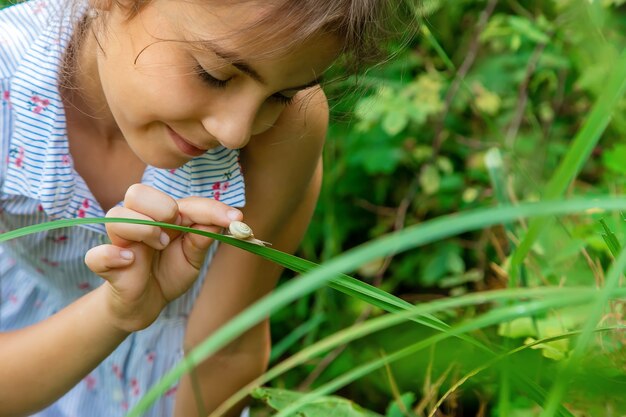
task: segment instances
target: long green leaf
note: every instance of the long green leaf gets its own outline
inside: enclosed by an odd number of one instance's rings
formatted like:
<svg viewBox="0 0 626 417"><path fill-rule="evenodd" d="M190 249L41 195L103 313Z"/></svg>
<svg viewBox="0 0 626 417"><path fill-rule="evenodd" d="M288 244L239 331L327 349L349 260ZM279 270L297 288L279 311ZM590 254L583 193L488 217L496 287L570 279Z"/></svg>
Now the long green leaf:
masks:
<svg viewBox="0 0 626 417"><path fill-rule="evenodd" d="M210 417L217 417L224 415L226 411L246 397L254 387L262 385L299 365L312 359L329 350L363 337L410 320L412 316L431 314L471 306L496 302L503 303L512 300L519 300L541 298L579 299L584 303L592 301L595 293L587 287L576 288L546 287L528 289L509 289L469 294L454 298L449 298L413 306L405 311L375 318L339 331L304 349L278 364L244 387L230 398L210 415ZM626 295L626 288L612 291L612 296L616 298ZM490 352L495 358L501 355Z"/></svg>
<svg viewBox="0 0 626 417"><path fill-rule="evenodd" d="M294 300L313 291L344 272L351 271L369 259L399 252L457 234L504 222L510 222L523 217L541 216L579 212L590 209L622 210L626 208L626 198L599 198L593 201L585 200L577 200L523 204L515 207L501 207L475 210L455 215L444 216L400 231L370 242L351 250L304 275L299 279L290 281L271 294L258 301L217 331L194 349L184 361L169 372L140 400L134 409L130 411L129 416L139 416L161 395L183 375L217 350L257 323L263 317ZM127 219L105 218L107 219L80 219L62 220L28 227L0 235L0 242L35 232L71 226L78 224L120 222L154 225L187 232L187 228L170 224ZM208 232L192 231L251 251L289 268L290 262L298 258L267 248Z"/></svg>
<svg viewBox="0 0 626 417"><path fill-rule="evenodd" d="M193 233L208 237L246 250L263 257L295 272L304 273L314 269L319 264L270 248L257 245L220 234L213 233L178 225L137 219L117 218L85 218L81 219L67 219L32 225L0 234L0 242L5 241L40 232L79 225L105 223L127 223L157 226L174 230L185 233ZM337 276L331 279L330 286L335 289L362 300L387 311L397 311L412 305L407 302L366 283L344 274L337 274ZM448 326L434 317L415 318L418 323L440 330Z"/></svg>
<svg viewBox="0 0 626 417"><path fill-rule="evenodd" d="M433 407L428 417L432 417L449 395L455 391L468 380L499 362L525 350L539 345L566 339L572 338L581 334L581 331L574 331L536 340L531 343L525 344L495 357L483 364L475 368L459 379L444 393ZM597 333L618 330L624 330L625 326L610 326L593 330Z"/></svg>
<svg viewBox="0 0 626 417"><path fill-rule="evenodd" d="M611 253L614 257L618 256L621 250L621 246L616 236L610 229L606 223L605 219L600 219L600 222L605 232L602 236L605 242Z"/></svg>
<svg viewBox="0 0 626 417"><path fill-rule="evenodd" d="M565 393L570 376L574 368L579 364L591 341L594 330L601 318L610 298L611 292L619 286L620 279L626 266L626 248L624 248L609 269L606 280L605 285L595 297L594 303L585 323L581 336L577 339L576 344L569 358L565 361L557 374L548 396L547 402L541 417L552 417L556 411L557 407Z"/></svg>
<svg viewBox="0 0 626 417"><path fill-rule="evenodd" d="M406 357L455 335L490 326L517 318L540 313L556 308L583 304L590 299L583 294L576 297L556 297L541 301L534 301L492 310L485 314L467 322L454 327L447 333L438 334L401 349L385 357L371 361L343 374L337 378L327 383L301 398L275 415L275 417L283 417L292 416L301 406L322 396L327 395L365 375L385 365ZM571 415L565 411L559 415Z"/></svg>
<svg viewBox="0 0 626 417"><path fill-rule="evenodd" d="M588 118L574 139L567 153L547 185L542 195L542 200L552 200L561 197L582 168L611 120L613 112L626 90L626 50L624 50L613 68L601 93L593 107ZM512 256L510 272L511 278L515 281L518 276L518 269L542 230L546 228L549 218L537 218L530 222L529 229Z"/></svg>

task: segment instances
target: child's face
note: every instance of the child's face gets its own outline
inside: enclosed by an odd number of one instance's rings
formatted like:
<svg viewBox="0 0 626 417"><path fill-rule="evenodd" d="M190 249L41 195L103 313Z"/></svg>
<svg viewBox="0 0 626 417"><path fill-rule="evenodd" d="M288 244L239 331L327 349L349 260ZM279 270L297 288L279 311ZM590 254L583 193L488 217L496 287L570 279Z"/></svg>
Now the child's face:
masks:
<svg viewBox="0 0 626 417"><path fill-rule="evenodd" d="M263 10L256 2L235 2L229 6L213 7L199 1L154 0L133 19L126 21L122 11L114 7L108 14L105 29L96 34L100 45L96 56L97 72L95 76L100 82L94 93L105 101L116 124L132 149L145 163L162 168L176 168L208 149L220 145L230 148L242 148L252 136L268 130L277 119L291 98L297 95L296 100L307 93L297 93L312 85L337 55L336 43L329 37L318 36L295 50L262 59L249 59L246 54L246 38L227 36L257 18ZM263 48L274 48L278 46L262 44ZM190 42L199 39L206 42Z"/></svg>

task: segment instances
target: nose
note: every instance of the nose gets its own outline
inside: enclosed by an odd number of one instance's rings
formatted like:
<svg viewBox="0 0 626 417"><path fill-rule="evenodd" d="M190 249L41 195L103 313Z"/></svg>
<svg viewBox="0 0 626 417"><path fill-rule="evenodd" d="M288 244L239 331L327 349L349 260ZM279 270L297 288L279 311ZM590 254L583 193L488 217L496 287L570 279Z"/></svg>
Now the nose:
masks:
<svg viewBox="0 0 626 417"><path fill-rule="evenodd" d="M235 108L225 107L212 109L209 114L203 118L202 123L206 131L219 142L223 146L229 149L239 149L244 147L249 141L252 134L257 116L257 109L251 106Z"/></svg>
<svg viewBox="0 0 626 417"><path fill-rule="evenodd" d="M245 147L252 136L266 131L272 127L278 119L284 107L268 101L262 90L261 93L251 92L221 96L224 100L212 100L209 106L203 108L202 124L205 130L223 146L229 149L239 149Z"/></svg>
<svg viewBox="0 0 626 417"><path fill-rule="evenodd" d="M251 133L251 124L237 117L222 118L221 120L215 117L212 118L204 119L203 125L207 131L213 137L223 146L229 149L239 149L244 147L249 141Z"/></svg>

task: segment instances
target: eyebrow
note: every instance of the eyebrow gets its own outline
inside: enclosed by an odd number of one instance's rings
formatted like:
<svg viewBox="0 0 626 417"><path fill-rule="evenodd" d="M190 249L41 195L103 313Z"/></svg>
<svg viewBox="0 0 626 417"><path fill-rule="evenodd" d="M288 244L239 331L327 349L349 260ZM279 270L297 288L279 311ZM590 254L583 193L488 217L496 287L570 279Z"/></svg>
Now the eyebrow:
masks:
<svg viewBox="0 0 626 417"><path fill-rule="evenodd" d="M219 57L231 64L231 65L260 83L267 86L267 81L249 64L234 52L225 50L213 42L208 40L202 40L197 42L198 45L202 47L202 49L215 53ZM314 86L320 84L320 77L317 77L310 82L297 86L283 89L283 91L296 90L304 90Z"/></svg>

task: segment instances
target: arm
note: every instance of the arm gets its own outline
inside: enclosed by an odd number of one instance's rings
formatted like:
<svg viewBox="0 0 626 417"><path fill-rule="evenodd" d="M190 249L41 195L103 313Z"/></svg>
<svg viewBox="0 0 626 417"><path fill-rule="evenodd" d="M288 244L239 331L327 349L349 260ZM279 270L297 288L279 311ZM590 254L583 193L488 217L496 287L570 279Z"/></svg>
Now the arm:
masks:
<svg viewBox="0 0 626 417"><path fill-rule="evenodd" d="M276 249L291 253L295 251L308 225L316 203L321 183L321 154L328 121L328 111L325 97L320 89L313 94L309 90L282 114L277 123L270 131L252 139L242 153L242 161L246 178L246 205L243 218L253 229L257 238L271 242ZM194 347L231 318L274 288L282 268L257 256L223 244L218 250L207 274L204 285L189 318L185 343L187 349ZM195 373L206 411L212 411L238 389L265 371L270 351L269 321L265 319L198 367ZM181 380L175 410L175 417L199 415L190 377L186 376ZM239 410L232 410L231 415L238 416Z"/></svg>
<svg viewBox="0 0 626 417"><path fill-rule="evenodd" d="M28 415L48 405L73 387L105 358L124 340L128 333L116 327L107 303L107 288L102 286L78 300L58 313L40 323L21 330L0 334L0 405L0 416L13 416Z"/></svg>
<svg viewBox="0 0 626 417"><path fill-rule="evenodd" d="M169 231L166 244L161 238L164 231L156 227L115 223L108 223L107 230L113 244L94 247L86 253L85 261L91 270L107 280L103 285L42 322L17 331L0 333L0 417L29 415L51 403L75 385L115 349L131 332L145 328L156 319L162 308L171 300L185 292L195 280L211 240L193 235L185 235ZM217 201L195 198L185 199L185 212L179 212L177 202L161 192L143 185L129 187L123 206L110 210L107 216L150 219L187 225L202 224L204 229L216 232L233 220L241 218L241 213ZM132 253L129 258L122 257L122 250Z"/></svg>

